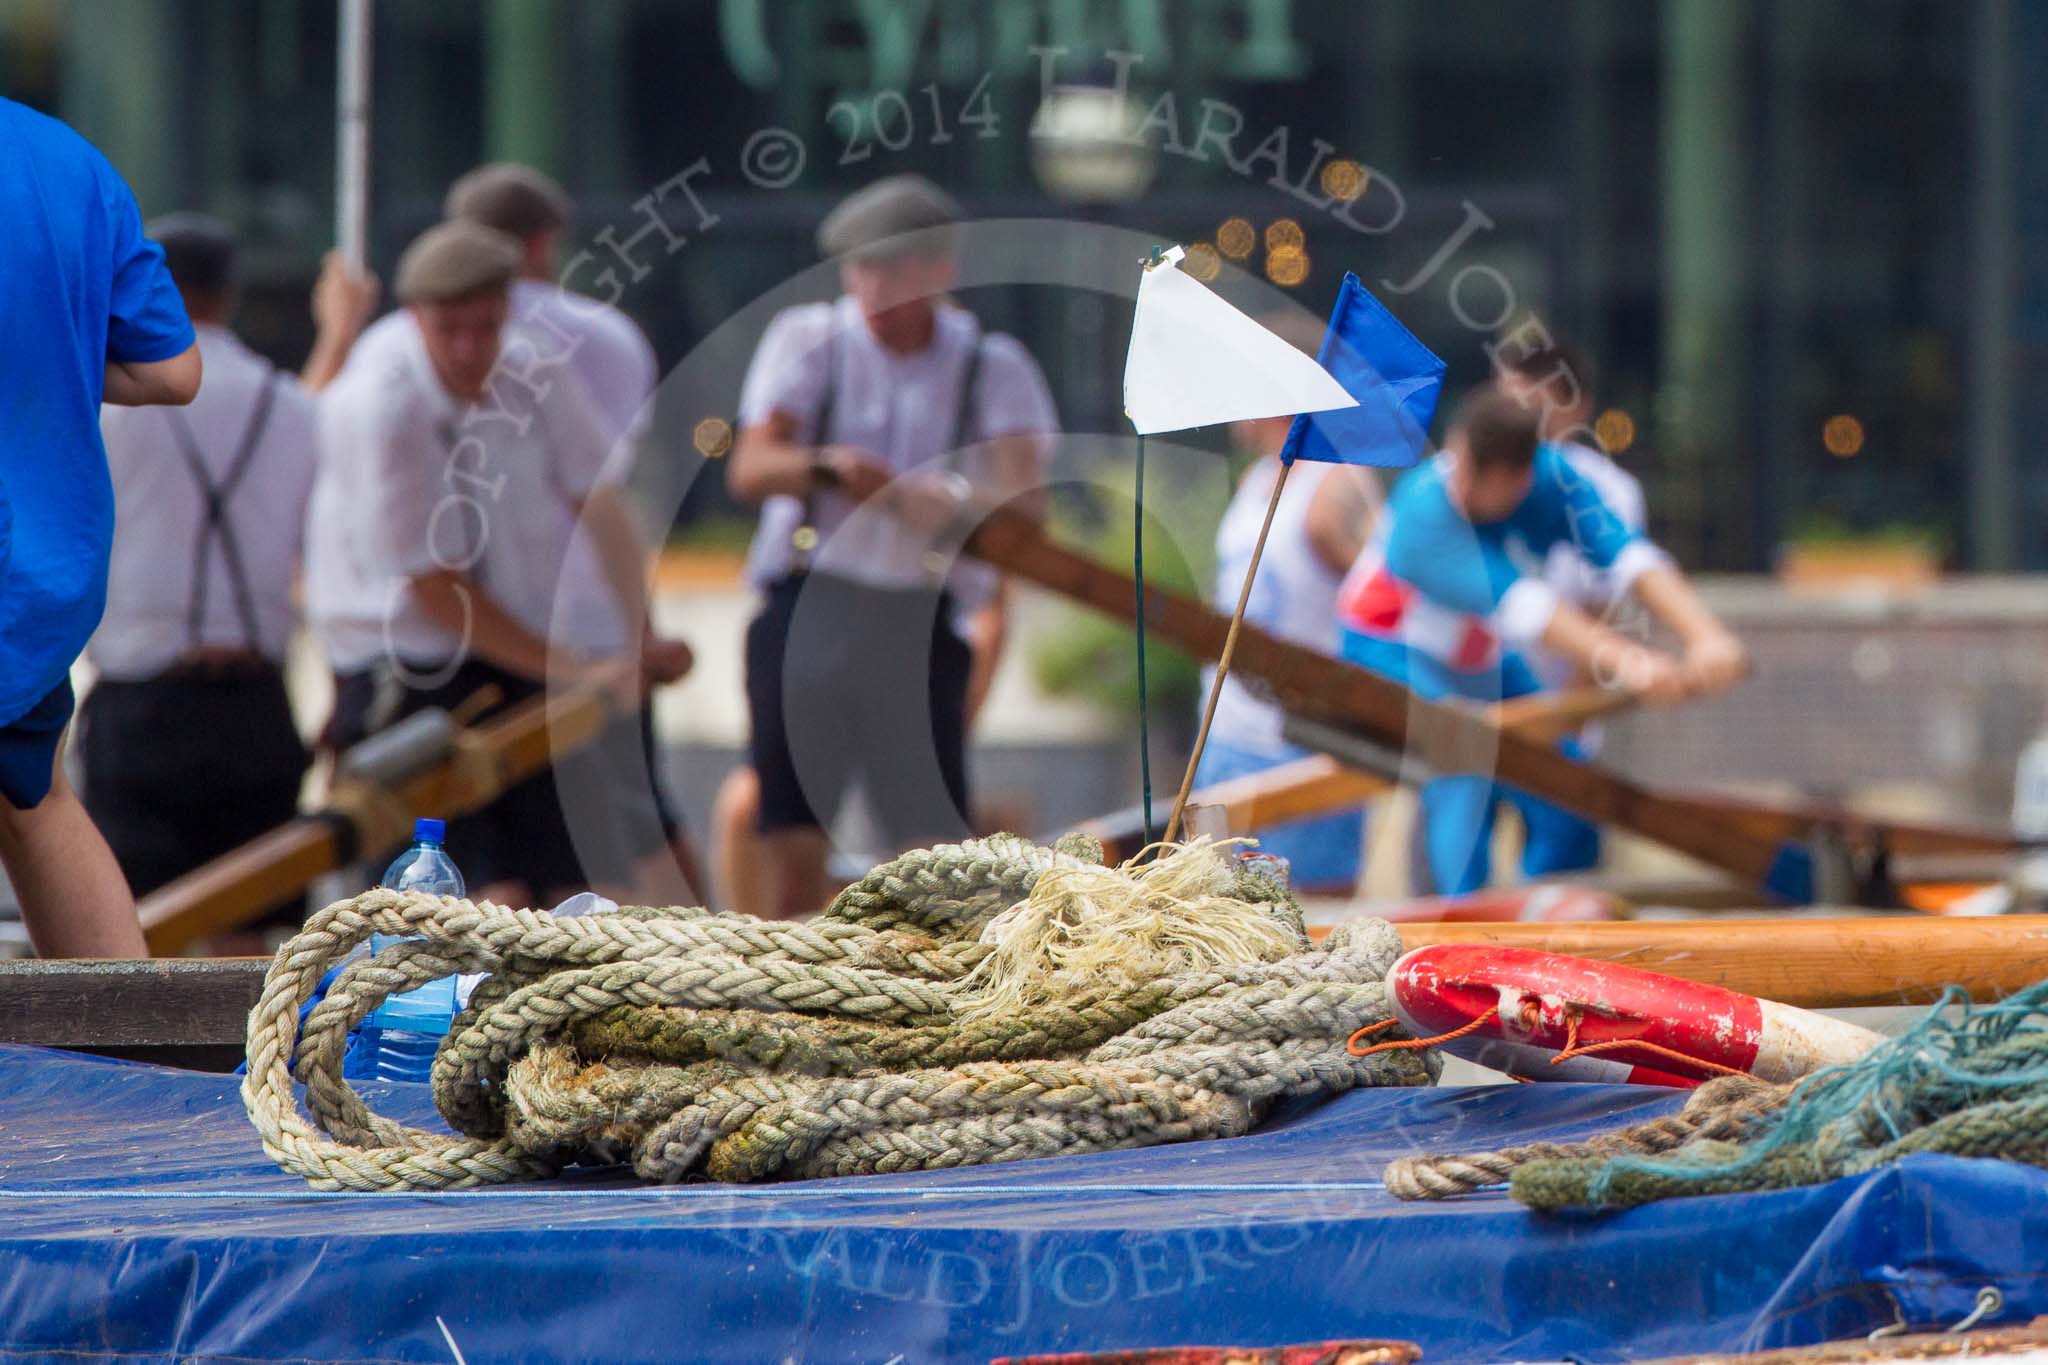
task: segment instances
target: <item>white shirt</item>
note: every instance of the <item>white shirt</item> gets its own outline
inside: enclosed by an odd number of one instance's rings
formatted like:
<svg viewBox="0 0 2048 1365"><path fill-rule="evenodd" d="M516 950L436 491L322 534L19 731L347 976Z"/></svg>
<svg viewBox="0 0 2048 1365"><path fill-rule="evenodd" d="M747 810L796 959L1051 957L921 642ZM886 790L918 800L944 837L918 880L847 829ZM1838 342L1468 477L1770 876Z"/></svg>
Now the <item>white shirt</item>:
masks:
<svg viewBox="0 0 2048 1365"><path fill-rule="evenodd" d="M1593 484L1602 501L1630 531L1643 532L1646 528L1646 502L1640 481L1597 448L1575 443L1563 443L1557 447L1578 475ZM1565 599L1592 610L1597 616L1617 594L1612 572L1595 567L1568 542L1552 546L1543 570L1543 579Z"/></svg>
<svg viewBox="0 0 2048 1365"><path fill-rule="evenodd" d="M567 373L580 383L588 409L601 428L611 457L600 482L623 487L631 473L635 449L651 423L659 367L652 346L631 318L610 305L544 281L521 279L511 282L508 317L523 330L508 336L507 362L553 379ZM572 545L558 585L562 601L556 614L561 642L587 655L598 658L622 652L629 645L617 601L593 546L581 536ZM343 373L360 363L375 366L382 354L417 332L409 312L400 308L367 327L352 349ZM525 350L511 339L523 338Z"/></svg>
<svg viewBox="0 0 2048 1365"><path fill-rule="evenodd" d="M1592 483L1601 500L1629 530L1640 532L1646 530L1646 500L1640 481L1597 448L1568 441L1557 446L1576 474ZM1553 545L1542 567L1542 580L1560 596L1600 619L1624 589L1612 570L1602 570L1591 563L1569 542ZM1570 685L1579 674L1575 666L1535 644L1525 650L1532 667L1546 685L1555 689ZM1583 741L1588 752L1597 752L1599 728L1589 726Z"/></svg>
<svg viewBox="0 0 2048 1365"><path fill-rule="evenodd" d="M1344 572L1329 566L1309 539L1305 520L1314 497L1326 477L1356 478L1376 510L1379 485L1362 471L1324 462L1296 461L1282 494L1246 607L1245 621L1291 641L1334 656L1338 643L1336 597ZM1240 481L1216 533L1217 565L1213 601L1219 611L1234 612L1281 465L1275 457L1254 464ZM1282 736L1283 709L1245 684L1235 673L1226 677L1212 725L1212 738L1232 746L1276 756L1290 752ZM1214 668L1203 670L1204 696L1213 682Z"/></svg>
<svg viewBox="0 0 2048 1365"><path fill-rule="evenodd" d="M406 313L378 322L371 348L358 351L320 401L320 469L314 485L307 540L308 611L336 670L356 672L391 654L416 670L436 668L453 658L461 642L417 607L407 580L437 567L467 569L495 601L534 633L563 642L555 599L576 526L577 508L602 474L610 443L573 374L564 368L539 398L512 381L496 381L484 402L470 407L449 397L431 368L420 333ZM546 347L547 342L508 322L502 344Z"/></svg>
<svg viewBox="0 0 2048 1365"><path fill-rule="evenodd" d="M876 340L852 299L843 296L836 303L800 305L778 313L765 331L742 386L740 424L756 425L778 411L797 419L797 441L809 444L839 443L863 449L897 472L953 468L977 485L988 480L987 443L1002 436L1056 434L1058 418L1040 369L1027 350L1007 334L984 334L970 312L948 304L939 307L932 343L908 356L890 351ZM843 495L826 489L814 498L819 544L810 566L878 588L917 588L930 581L924 561L929 542L876 508L855 508ZM788 574L794 565L793 535L803 522L804 502L794 496L768 498L748 557L747 580L762 587ZM946 582L962 614L986 602L998 577L984 565L964 560L953 565ZM950 459L966 363L975 344L981 345L978 372L957 456ZM812 429L826 391L828 363L836 369L829 433Z"/></svg>
<svg viewBox="0 0 2048 1365"><path fill-rule="evenodd" d="M292 376L281 374L223 327L201 324L195 329L205 375L200 393L186 408L105 406L100 420L115 492L115 525L105 614L86 651L100 673L111 679L138 681L161 673L193 646L248 648L281 663L296 617L291 595L315 464L316 404ZM188 436L208 483L219 489L249 434L267 388L269 409L221 517L242 569L239 585L218 531L208 539L201 577L200 539L207 524L207 497L181 438ZM244 584L255 629L251 639L238 601ZM194 602L201 604L197 633L191 628Z"/></svg>
<svg viewBox="0 0 2048 1365"><path fill-rule="evenodd" d="M635 449L650 424L658 370L655 353L643 333L624 313L604 303L541 281L516 280L511 289L511 317L524 326L546 357L565 352L565 365L580 381L611 454L602 482L621 487L631 472ZM597 657L619 653L628 646L617 600L591 543L580 536L571 547L560 583L560 613L566 644Z"/></svg>

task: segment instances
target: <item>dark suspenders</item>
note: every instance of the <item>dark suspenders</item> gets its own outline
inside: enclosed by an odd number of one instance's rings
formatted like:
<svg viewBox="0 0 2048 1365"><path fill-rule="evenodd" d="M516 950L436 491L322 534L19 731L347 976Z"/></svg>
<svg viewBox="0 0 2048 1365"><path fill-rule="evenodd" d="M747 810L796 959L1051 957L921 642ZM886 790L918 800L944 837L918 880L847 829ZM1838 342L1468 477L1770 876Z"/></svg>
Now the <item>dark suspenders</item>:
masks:
<svg viewBox="0 0 2048 1365"><path fill-rule="evenodd" d="M201 646L208 591L208 571L213 545L218 539L247 647L252 651L261 649L253 592L227 512L227 505L255 457L274 404L279 375L274 369L262 386L234 454L219 483L212 481L200 448L184 416L175 408L165 408L179 449L201 493L206 518L197 533L194 551L194 577L187 619L188 648Z"/></svg>
<svg viewBox="0 0 2048 1365"><path fill-rule="evenodd" d="M957 394L953 425L945 447L945 467L954 472L974 418L974 393L982 361L983 336L977 324ZM830 443L829 427L834 410L839 379L838 317L834 311L823 347L827 353L824 389L813 420L811 445L821 447ZM816 491L805 493L800 523L793 536L794 553L793 572L802 573L808 571L810 555L818 543Z"/></svg>

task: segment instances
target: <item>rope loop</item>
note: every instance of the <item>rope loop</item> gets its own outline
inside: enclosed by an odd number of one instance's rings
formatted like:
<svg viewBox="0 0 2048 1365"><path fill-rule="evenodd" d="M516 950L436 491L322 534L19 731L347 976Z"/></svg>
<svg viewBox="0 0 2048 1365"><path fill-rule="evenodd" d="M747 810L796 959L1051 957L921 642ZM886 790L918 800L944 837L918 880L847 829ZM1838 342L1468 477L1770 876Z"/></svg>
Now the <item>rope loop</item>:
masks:
<svg viewBox="0 0 2048 1365"><path fill-rule="evenodd" d="M1105 886L1100 844L1066 839L1049 849L1008 835L915 851L876 867L809 923L776 923L694 909L637 907L572 920L466 900L375 890L325 907L277 954L249 1023L244 1103L270 1157L320 1190L440 1189L547 1177L572 1164L627 1162L647 1180L761 1180L964 1165L1243 1133L1281 1099L1369 1085L1429 1083L1437 1063L1416 1050L1357 1055L1333 1042L1361 1019L1392 1022L1384 979L1402 945L1383 921L1354 921L1312 946L1292 898L1268 880L1215 872L1217 893L1197 902L1162 892L1165 860L1218 857L1199 840ZM440 1046L431 1071L434 1101L453 1134L408 1127L374 1112L340 1073L348 1033L385 999L454 972L487 972ZM1115 961L1032 979L1017 1008L977 1009L995 958L1020 963L1015 926L1052 918L1066 945L1092 901L1065 889L1056 918L1030 899L1051 870L1088 871L1089 897L1121 896L1119 928L1157 898L1158 943L1133 941L1130 962L1178 962L1174 970L1123 970ZM299 1031L298 1015L324 975L374 932L405 940L347 965ZM995 919L1024 902L1042 909L983 942ZM1217 933L1218 914L1257 933Z"/></svg>

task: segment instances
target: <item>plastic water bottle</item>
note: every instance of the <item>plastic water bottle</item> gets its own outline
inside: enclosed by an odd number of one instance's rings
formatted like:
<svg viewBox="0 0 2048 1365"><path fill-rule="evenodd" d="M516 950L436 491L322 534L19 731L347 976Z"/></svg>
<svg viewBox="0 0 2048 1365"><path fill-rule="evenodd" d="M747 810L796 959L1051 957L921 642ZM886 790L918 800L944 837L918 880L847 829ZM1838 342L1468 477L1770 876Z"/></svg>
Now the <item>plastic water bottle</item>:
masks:
<svg viewBox="0 0 2048 1365"><path fill-rule="evenodd" d="M451 975L386 999L372 1013L361 1028L361 1050L379 1079L427 1082L436 1050L458 1010L457 981ZM382 882L384 888L458 897L467 893L464 880L444 849L445 825L440 819L422 818L416 821L413 844L388 867ZM373 934L370 948L375 953L403 940L400 936Z"/></svg>

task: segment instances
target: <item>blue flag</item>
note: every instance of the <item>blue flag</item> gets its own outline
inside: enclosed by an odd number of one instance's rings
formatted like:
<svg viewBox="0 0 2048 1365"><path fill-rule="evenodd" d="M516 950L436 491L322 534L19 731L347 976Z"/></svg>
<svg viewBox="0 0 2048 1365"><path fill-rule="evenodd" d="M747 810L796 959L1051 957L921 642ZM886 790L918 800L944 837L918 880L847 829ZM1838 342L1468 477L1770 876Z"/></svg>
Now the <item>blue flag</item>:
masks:
<svg viewBox="0 0 2048 1365"><path fill-rule="evenodd" d="M1414 465L1427 444L1428 432L1440 395L1447 365L1416 338L1348 271L1344 278L1317 360L1358 402L1358 406L1296 415L1280 454L1284 464L1296 459L1398 468Z"/></svg>

